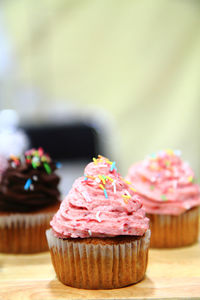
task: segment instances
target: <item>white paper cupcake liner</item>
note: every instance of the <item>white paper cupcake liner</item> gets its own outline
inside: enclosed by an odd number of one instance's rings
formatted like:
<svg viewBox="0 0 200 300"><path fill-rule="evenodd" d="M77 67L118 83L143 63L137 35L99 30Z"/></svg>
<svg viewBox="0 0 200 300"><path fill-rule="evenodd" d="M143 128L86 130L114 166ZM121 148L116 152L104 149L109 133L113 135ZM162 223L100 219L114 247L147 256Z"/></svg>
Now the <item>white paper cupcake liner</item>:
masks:
<svg viewBox="0 0 200 300"><path fill-rule="evenodd" d="M101 243L102 238L98 244L96 240L93 244L93 238L91 238L90 243L78 240L79 239L67 239L63 240L58 238L53 235L52 230L47 230L46 234L51 255L53 265L58 278L64 284L75 287L89 289L105 289L118 288L138 282L143 278L146 270L148 257L148 251L150 240L150 230L147 231L143 237L130 241L120 242L117 244Z"/></svg>
<svg viewBox="0 0 200 300"><path fill-rule="evenodd" d="M5 253L35 253L48 250L48 246L46 241L45 232L50 226L49 224L54 214L52 211L47 213L40 213L36 214L24 213L18 213L5 216L0 216L0 252Z"/></svg>
<svg viewBox="0 0 200 300"><path fill-rule="evenodd" d="M147 214L147 217L150 218L151 240L150 246L154 248L171 248L187 246L197 242L198 238L199 208L195 207L178 216L166 215Z"/></svg>

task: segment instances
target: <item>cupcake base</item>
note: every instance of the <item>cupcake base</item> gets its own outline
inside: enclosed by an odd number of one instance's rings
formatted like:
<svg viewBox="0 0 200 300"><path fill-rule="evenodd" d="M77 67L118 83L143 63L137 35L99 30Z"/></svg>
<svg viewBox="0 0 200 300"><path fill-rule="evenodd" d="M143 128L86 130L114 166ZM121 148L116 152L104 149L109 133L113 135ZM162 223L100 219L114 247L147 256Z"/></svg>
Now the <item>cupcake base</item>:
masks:
<svg viewBox="0 0 200 300"><path fill-rule="evenodd" d="M126 236L122 236L110 238L77 238L61 239L54 236L51 229L46 232L53 265L58 278L63 284L78 288L91 289L107 289L118 288L135 283L143 279L146 270L148 258L148 251L150 240L150 230L147 231L144 236L140 237Z"/></svg>
<svg viewBox="0 0 200 300"><path fill-rule="evenodd" d="M46 230L50 227L50 221L60 205L60 202L35 212L20 213L8 212L0 212L0 252L9 254L18 254L35 253L39 252L48 251L48 247L45 235Z"/></svg>
<svg viewBox="0 0 200 300"><path fill-rule="evenodd" d="M199 214L198 207L195 207L178 216L166 215L147 214L147 216L150 220L151 238L150 247L155 248L173 248L187 246L195 243L198 239L198 228Z"/></svg>

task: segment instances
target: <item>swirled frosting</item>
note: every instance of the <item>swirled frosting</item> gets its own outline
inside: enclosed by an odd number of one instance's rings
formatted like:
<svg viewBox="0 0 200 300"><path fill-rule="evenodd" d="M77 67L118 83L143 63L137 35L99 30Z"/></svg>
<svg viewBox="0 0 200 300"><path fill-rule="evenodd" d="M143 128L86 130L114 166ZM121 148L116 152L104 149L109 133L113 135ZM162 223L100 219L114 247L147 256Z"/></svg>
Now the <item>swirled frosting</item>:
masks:
<svg viewBox="0 0 200 300"><path fill-rule="evenodd" d="M88 164L85 169L85 175L77 179L74 183L69 193L60 205L60 208L53 218L50 224L51 224L54 234L60 238L71 238L100 237L110 237L122 235L142 236L148 228L149 224L149 220L145 217L145 213L140 198L136 192L131 188L130 184L125 181L116 170L115 162L111 162L106 158L99 156L98 159L94 159L94 162Z"/></svg>
<svg viewBox="0 0 200 300"><path fill-rule="evenodd" d="M200 190L198 185L194 183L194 174L188 163L181 160L180 155L180 151L164 150L166 151L161 151L157 154L131 166L128 172L127 180L130 180L138 192L142 197L144 206L147 213L156 214L178 215L193 207L200 205Z"/></svg>
<svg viewBox="0 0 200 300"><path fill-rule="evenodd" d="M44 149L40 148L38 150L32 149L28 151L21 157L11 156L8 162L8 166L3 174L0 189L0 211L11 211L18 212L31 211L39 209L55 203L58 201L60 193L58 189L59 177L55 173L56 165L46 153L42 150Z"/></svg>

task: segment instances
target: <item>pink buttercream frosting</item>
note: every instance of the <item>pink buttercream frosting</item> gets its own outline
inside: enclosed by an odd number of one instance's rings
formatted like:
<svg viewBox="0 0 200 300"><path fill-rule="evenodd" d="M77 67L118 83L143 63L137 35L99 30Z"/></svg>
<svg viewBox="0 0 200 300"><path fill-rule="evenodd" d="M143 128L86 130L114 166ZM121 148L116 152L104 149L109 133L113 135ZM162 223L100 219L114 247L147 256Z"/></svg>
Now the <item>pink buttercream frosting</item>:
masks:
<svg viewBox="0 0 200 300"><path fill-rule="evenodd" d="M90 237L110 237L122 235L142 236L149 227L149 219L145 217L145 213L139 196L131 187L120 175L117 171L114 163L99 155L99 158L86 166L83 177L78 178L74 183L69 193L60 205L60 208L53 218L50 224L51 224L54 234L60 238L75 238L79 237L83 238Z"/></svg>
<svg viewBox="0 0 200 300"><path fill-rule="evenodd" d="M200 190L198 185L194 183L194 174L188 163L181 160L180 157L180 151L164 150L166 151L161 151L157 154L131 166L128 173L127 180L130 180L137 191L142 198L145 209L147 213L156 214L178 215L183 213L189 209L200 205Z"/></svg>

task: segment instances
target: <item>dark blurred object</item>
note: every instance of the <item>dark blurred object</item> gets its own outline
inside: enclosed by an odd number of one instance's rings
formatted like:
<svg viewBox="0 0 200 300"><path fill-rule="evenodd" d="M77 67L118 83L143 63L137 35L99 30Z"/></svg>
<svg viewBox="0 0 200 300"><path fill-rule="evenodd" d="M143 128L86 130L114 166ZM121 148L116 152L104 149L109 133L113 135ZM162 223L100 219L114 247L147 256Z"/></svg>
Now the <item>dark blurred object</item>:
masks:
<svg viewBox="0 0 200 300"><path fill-rule="evenodd" d="M21 126L28 136L30 140L30 146L35 148L39 147L43 147L54 159L63 161L72 160L89 160L93 157L95 157L103 151L100 148L99 137L98 133L92 125L79 122L71 124L41 125L36 126L34 125L27 125Z"/></svg>

